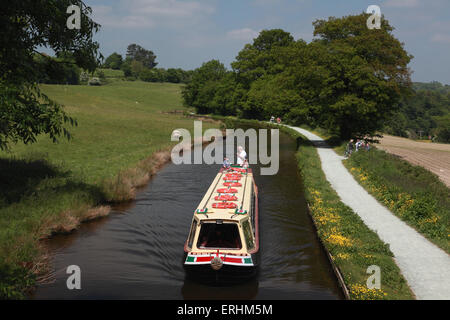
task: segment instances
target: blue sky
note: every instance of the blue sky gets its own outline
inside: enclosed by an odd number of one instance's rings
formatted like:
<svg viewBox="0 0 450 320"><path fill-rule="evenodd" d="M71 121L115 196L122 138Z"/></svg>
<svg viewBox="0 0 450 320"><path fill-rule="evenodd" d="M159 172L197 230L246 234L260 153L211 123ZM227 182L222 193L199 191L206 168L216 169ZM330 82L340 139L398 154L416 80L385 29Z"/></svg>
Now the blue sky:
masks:
<svg viewBox="0 0 450 320"><path fill-rule="evenodd" d="M186 69L192 69L211 59L218 59L228 67L240 50L264 29L281 28L291 33L295 39L302 38L309 42L313 36L312 22L316 19L325 19L331 16L339 17L363 12L372 4L380 6L381 11L395 28L394 35L405 44L406 50L415 57L410 65L413 71L412 80L426 82L436 80L450 85L450 0L259 0L85 0L86 4L92 7L94 20L102 25L101 31L95 36L105 57L115 51L124 55L128 44L135 43L153 51L157 56L158 67L180 67Z"/></svg>

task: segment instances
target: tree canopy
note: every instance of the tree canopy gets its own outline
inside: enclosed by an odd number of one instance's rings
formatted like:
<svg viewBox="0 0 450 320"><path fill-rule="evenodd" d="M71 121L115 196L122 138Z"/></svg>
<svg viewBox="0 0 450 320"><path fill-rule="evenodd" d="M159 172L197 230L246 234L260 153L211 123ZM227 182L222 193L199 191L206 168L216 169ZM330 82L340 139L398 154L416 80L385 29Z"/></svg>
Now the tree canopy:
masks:
<svg viewBox="0 0 450 320"><path fill-rule="evenodd" d="M404 97L400 100L400 107L386 123L384 129L387 133L399 136L408 137L416 139L421 137L426 138L430 136L438 142L450 143L450 85L444 85L438 82L432 82L430 83L413 83L413 87L414 91L412 95Z"/></svg>
<svg viewBox="0 0 450 320"><path fill-rule="evenodd" d="M156 55L151 50L147 50L140 46L136 44L130 44L127 49L126 58L132 60L138 61L142 63L143 66L150 69L154 68L157 64L156 59Z"/></svg>
<svg viewBox="0 0 450 320"><path fill-rule="evenodd" d="M21 1L12 1L2 7L0 23L0 149L6 149L11 142L22 141L26 143L34 142L38 134L47 134L55 141L62 134L70 138L70 134L64 126L64 123L74 123L73 119L68 117L61 106L44 95L39 89L38 82L42 77L42 69L39 65L40 61L35 58L37 48L44 47L52 49L57 56L63 53L70 53L70 59L80 67L93 72L100 61L101 56L98 51L99 45L92 38L94 33L98 31L100 26L90 18L91 8L86 6L83 1L75 0L46 1L42 0L23 0ZM81 12L81 22L80 29L68 29L66 23L69 16L66 12L69 5L78 5ZM51 63L67 63L67 61L59 61L55 59Z"/></svg>
<svg viewBox="0 0 450 320"><path fill-rule="evenodd" d="M119 70L121 67L123 60L121 55L115 52L106 58L103 66L106 68L110 68L112 69Z"/></svg>
<svg viewBox="0 0 450 320"><path fill-rule="evenodd" d="M281 117L294 124L308 124L314 126L320 126L338 134L343 138L373 134L382 127L398 108L401 97L409 93L411 84L408 64L412 58L403 48L403 44L392 35L393 27L382 17L381 29L368 29L366 25L367 14L326 19L313 22L315 39L310 44L300 39L295 41L289 33L279 29L263 30L252 44L247 44L238 54L235 61L231 64L233 71L221 71L219 79L216 73L205 73L205 64L194 72L197 76L193 76L191 84L184 91L185 104L196 108L199 113L231 114L246 118L267 119L272 115ZM214 65L220 64L217 60Z"/></svg>

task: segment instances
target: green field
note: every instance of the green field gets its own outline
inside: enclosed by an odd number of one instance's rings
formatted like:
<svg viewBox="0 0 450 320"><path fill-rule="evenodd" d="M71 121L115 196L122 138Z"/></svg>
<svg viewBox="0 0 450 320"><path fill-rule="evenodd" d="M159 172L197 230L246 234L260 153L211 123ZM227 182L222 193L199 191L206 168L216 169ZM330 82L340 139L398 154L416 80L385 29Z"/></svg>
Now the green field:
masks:
<svg viewBox="0 0 450 320"><path fill-rule="evenodd" d="M106 78L110 78L123 79L124 77L124 72L121 70L109 69L105 69L101 68L97 70L103 73L105 77Z"/></svg>
<svg viewBox="0 0 450 320"><path fill-rule="evenodd" d="M193 121L180 114L170 114L165 112L183 109L179 84L115 81L107 85L95 87L86 86L42 85L43 92L56 101L64 105L68 114L77 120L78 127L68 127L74 139L68 141L62 138L56 145L46 136L39 137L37 143L30 145L19 144L12 147L10 152L0 152L0 297L20 297L25 288L33 284L35 277L28 271L33 270L37 274L43 271L42 254L38 239L61 229L70 229L86 218L85 214L89 209L109 202L130 199L130 189L145 180L146 171L152 171L152 166L158 166L158 159L149 158L155 152L166 149L176 143L170 141L171 132L177 128L193 129ZM217 125L213 123L204 123L204 130Z"/></svg>
<svg viewBox="0 0 450 320"><path fill-rule="evenodd" d="M83 86L43 85L42 90L49 96L58 102L63 104L67 113L78 121L78 127L68 127L74 139L70 141L61 138L59 143L55 144L45 136L39 138L38 143L30 145L19 144L13 147L11 154L1 153L2 158L12 156L21 158L39 154L51 160L53 164L63 165L68 168L76 175L91 183L97 182L102 178L115 176L119 170L135 164L152 153L170 144L170 135L173 129L181 127L191 129L194 122L180 115L176 116L162 113L167 111L183 109L179 85L139 82L131 82L122 81L109 84L111 85L97 87Z"/></svg>

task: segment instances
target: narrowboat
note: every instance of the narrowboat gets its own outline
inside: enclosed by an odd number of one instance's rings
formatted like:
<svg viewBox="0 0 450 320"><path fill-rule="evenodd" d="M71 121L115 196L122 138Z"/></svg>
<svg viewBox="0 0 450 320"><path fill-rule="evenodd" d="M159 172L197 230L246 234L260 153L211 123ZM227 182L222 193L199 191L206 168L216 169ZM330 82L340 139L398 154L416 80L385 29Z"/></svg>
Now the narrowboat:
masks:
<svg viewBox="0 0 450 320"><path fill-rule="evenodd" d="M216 280L249 278L256 275L259 263L259 237L258 214L258 190L254 180L252 170L234 166L227 170L222 168L213 181L194 213L189 234L184 246L184 266L187 274L199 278L208 278L212 276Z"/></svg>

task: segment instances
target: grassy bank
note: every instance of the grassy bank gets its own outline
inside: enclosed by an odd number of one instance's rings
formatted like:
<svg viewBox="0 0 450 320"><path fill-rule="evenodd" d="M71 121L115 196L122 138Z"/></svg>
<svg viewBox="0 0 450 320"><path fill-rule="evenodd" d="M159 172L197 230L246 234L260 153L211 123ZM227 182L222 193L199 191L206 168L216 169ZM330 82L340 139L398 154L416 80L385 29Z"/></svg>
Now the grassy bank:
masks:
<svg viewBox="0 0 450 320"><path fill-rule="evenodd" d="M375 147L368 152L354 152L351 157L343 162L346 167L363 187L401 219L448 253L450 253L450 206L449 189L435 174L420 166L415 166L395 155L386 152ZM332 136L323 129L312 129L305 126L305 129L312 131L326 140L328 144L332 146L337 153L343 155L347 144Z"/></svg>
<svg viewBox="0 0 450 320"><path fill-rule="evenodd" d="M374 299L413 299L414 297L393 259L393 255L388 246L380 240L376 233L370 230L352 210L341 202L339 197L325 178L316 149L308 140L295 131L285 128L281 130L288 133L297 140L299 146L297 154L298 165L305 185L305 196L309 205L312 216L318 228L318 235L331 255L335 264L341 271L351 299L361 300ZM381 270L381 289L367 289L366 282L369 276L366 272L370 265L378 265Z"/></svg>
<svg viewBox="0 0 450 320"><path fill-rule="evenodd" d="M344 161L345 165L362 186L395 214L448 253L450 253L450 206L449 189L431 172L419 166L415 166L395 156L373 147L370 152L361 152L353 153L351 157Z"/></svg>
<svg viewBox="0 0 450 320"><path fill-rule="evenodd" d="M64 105L67 112L78 121L78 126L70 128L74 139L70 141L61 140L58 144L54 144L46 137L39 137L38 142L28 146L21 144L13 146L11 152L0 152L0 298L21 298L27 288L31 287L38 276L45 273L47 264L39 240L55 232L68 232L77 227L80 222L108 214L109 202L133 199L136 188L144 184L168 158L167 150L175 143L170 141L171 132L177 128L193 129L193 119L189 119L180 114L169 114L168 111L183 109L180 92L181 85L155 83L116 81L101 87L52 85L42 85L42 90L53 99ZM218 126L213 123L204 123L204 129Z"/></svg>

